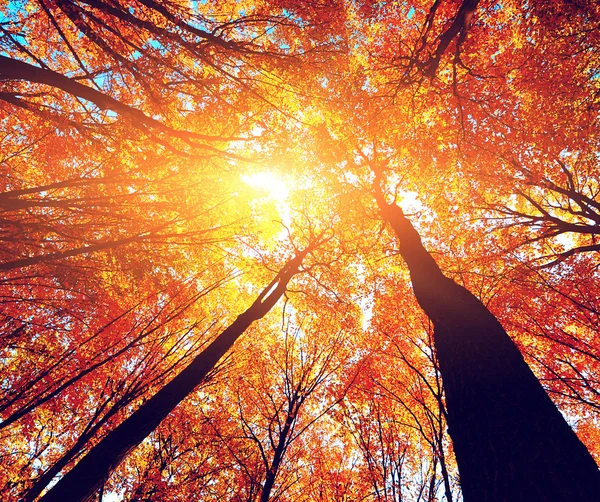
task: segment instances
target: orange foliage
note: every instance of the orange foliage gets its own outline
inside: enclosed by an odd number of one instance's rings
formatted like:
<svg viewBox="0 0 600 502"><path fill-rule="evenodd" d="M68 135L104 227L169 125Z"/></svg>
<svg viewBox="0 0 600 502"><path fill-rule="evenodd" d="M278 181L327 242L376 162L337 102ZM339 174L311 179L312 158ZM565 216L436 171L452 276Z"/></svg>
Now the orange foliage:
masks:
<svg viewBox="0 0 600 502"><path fill-rule="evenodd" d="M373 162L385 170L385 190L405 209L444 272L479 297L499 319L597 460L599 456L600 379L599 228L600 6L593 2L447 1L378 2L220 1L0 1L0 272L0 499L19 500L70 470L85 453L182 370L226 326L242 312L291 254L322 238L276 309L244 335L213 373L107 478L103 491L128 500L380 500L455 500L461 488L444 417L444 397L428 321L414 300L407 271L373 198Z"/></svg>

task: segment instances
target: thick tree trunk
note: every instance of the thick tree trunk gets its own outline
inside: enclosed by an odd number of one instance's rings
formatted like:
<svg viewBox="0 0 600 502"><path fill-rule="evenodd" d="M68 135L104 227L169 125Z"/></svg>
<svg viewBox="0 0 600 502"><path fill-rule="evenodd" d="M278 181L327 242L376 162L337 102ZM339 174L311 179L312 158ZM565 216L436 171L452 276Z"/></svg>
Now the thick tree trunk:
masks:
<svg viewBox="0 0 600 502"><path fill-rule="evenodd" d="M244 312L178 375L96 445L47 493L40 500L44 502L91 501L108 476L133 449L142 442L181 401L200 384L208 373L252 322L261 318L270 310L286 290L287 283L297 272L309 248L307 248L287 263L273 280L261 293L252 305Z"/></svg>
<svg viewBox="0 0 600 502"><path fill-rule="evenodd" d="M386 204L380 193L377 199L383 216L391 225L400 240L400 252L408 266L416 299L434 324L435 346L446 393L449 432L452 439L459 468L464 502L525 501L579 501L598 500L600 496L600 474L594 460L547 395L518 350L498 321L477 298L464 288L443 275L432 257L423 246L419 235L398 206Z"/></svg>

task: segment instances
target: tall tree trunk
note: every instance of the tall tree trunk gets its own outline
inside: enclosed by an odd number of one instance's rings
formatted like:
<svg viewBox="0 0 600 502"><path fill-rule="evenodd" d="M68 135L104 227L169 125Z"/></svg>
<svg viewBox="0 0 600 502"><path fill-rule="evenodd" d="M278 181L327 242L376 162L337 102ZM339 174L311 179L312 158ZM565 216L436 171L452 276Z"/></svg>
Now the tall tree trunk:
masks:
<svg viewBox="0 0 600 502"><path fill-rule="evenodd" d="M260 498L260 502L269 502L271 493L274 486L275 480L285 453L289 444L289 437L294 423L297 417L298 412L301 405L301 400L294 399L291 404L287 414L283 429L279 433L277 446L275 449L273 458L271 463L266 465L267 470L264 484Z"/></svg>
<svg viewBox="0 0 600 502"><path fill-rule="evenodd" d="M287 263L247 310L238 316L234 322L227 328L178 375L97 444L47 493L40 500L44 502L83 501L91 501L108 476L133 449L142 442L181 401L200 384L208 373L252 322L261 318L272 308L285 291L289 281L298 271L304 257L311 248L306 248Z"/></svg>
<svg viewBox="0 0 600 502"><path fill-rule="evenodd" d="M499 322L478 299L463 287L443 275L432 256L426 251L417 232L398 206L385 203L381 192L377 190L377 201L383 216L393 228L400 241L399 250L408 266L415 295L420 305L434 324L435 346L446 393L449 432L452 439L459 468L464 502L525 501L577 501L598 500L600 492L600 475L597 465L548 396Z"/></svg>

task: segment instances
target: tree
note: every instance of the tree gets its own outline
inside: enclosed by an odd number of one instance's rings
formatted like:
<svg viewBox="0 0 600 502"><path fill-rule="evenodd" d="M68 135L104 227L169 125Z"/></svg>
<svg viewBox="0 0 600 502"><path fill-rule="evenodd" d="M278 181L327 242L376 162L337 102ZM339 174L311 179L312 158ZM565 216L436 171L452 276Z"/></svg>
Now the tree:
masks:
<svg viewBox="0 0 600 502"><path fill-rule="evenodd" d="M66 496L79 500L91 500L105 479L130 451L142 441L172 410L182 400L199 385L227 351L251 323L263 317L274 305L284 293L290 279L298 272L303 259L312 247L307 247L287 262L273 280L261 292L251 306L238 316L234 322L221 333L180 373L102 440L79 462L75 468L44 496L41 500L63 500Z"/></svg>
<svg viewBox="0 0 600 502"><path fill-rule="evenodd" d="M303 464L310 464L310 440L304 439L318 422L333 408L341 398L328 395L327 384L341 368L346 350L344 341L348 333L328 333L326 337L312 330L319 329L315 323L316 319L294 319L290 312L281 333L275 332L276 338L272 338L266 333L256 333L263 341L260 347L250 342L244 349L244 358L252 359L257 371L250 373L243 370L229 388L225 390L227 405L218 410L211 407L202 411L208 424L213 428L212 435L220 440L218 449L225 452L220 454L231 459L222 463L229 466L228 485L239 487L226 496L244 500L275 500L283 498L296 498L301 495L295 490Z"/></svg>
<svg viewBox="0 0 600 502"><path fill-rule="evenodd" d="M257 449L233 438L239 419L256 435L262 420L245 384L274 376L267 358L249 359L282 331L275 318L311 317L318 324L307 360L339 329L348 334L339 353L346 358L318 390L335 405L299 437L312 462L295 462L294 444L281 455L271 494L283 500L352 500L398 497L440 499L457 496L455 449L466 501L472 496L474 455L461 439L463 400L475 396L483 406L497 399L453 377L466 371L451 343L481 329L508 354L505 362L483 355L465 369L513 371L505 396L530 389L539 403L507 417L521 432L548 415L573 446L579 444L526 368L518 350L591 453L599 460L598 356L598 150L600 9L592 2L414 0L406 3L339 0L332 2L222 0L190 3L161 0L41 0L0 2L0 349L2 397L0 401L0 497L11 501L49 495L75 477L82 462L175 379L239 314L236 304L250 304L294 250L303 249L315 234L328 238L309 258L284 300L204 385L179 404L106 479L100 474L100 493L121 493L130 498L227 498L232 492L257 494L275 457L255 463ZM502 416L483 412L469 418L483 435ZM374 197L372 162L385 165L378 205ZM225 432L231 455L215 449L214 429ZM217 396L230 396L239 389L238 407L218 408ZM309 422L321 413L306 399L300 418ZM399 251L385 221L402 226ZM580 453L592 480L595 468L579 445ZM295 484L277 492L281 473ZM440 319L442 307L460 315ZM523 440L522 452L539 451ZM444 433L446 413L453 444ZM54 480L61 480L47 495L42 492ZM481 326L460 331L475 318ZM254 475L241 475L244 464Z"/></svg>
<svg viewBox="0 0 600 502"><path fill-rule="evenodd" d="M592 498L600 486L600 473L596 464L547 395L498 321L479 300L464 288L444 276L432 257L424 248L417 232L398 206L386 203L380 188L376 188L378 203L383 216L390 224L400 240L400 253L408 265L415 294L419 303L435 326L435 346L444 383L448 410L448 423L460 471L463 495L467 500L550 499L568 500Z"/></svg>
<svg viewBox="0 0 600 502"><path fill-rule="evenodd" d="M344 426L360 450L365 462L354 467L355 476L362 478L371 485L373 500L454 500L454 493L458 491L457 473L447 429L442 383L435 355L432 325L419 307L406 301L410 293L402 275L389 274L382 279L374 300L374 315L371 328L372 334L367 342L371 352L353 387L344 401L342 414Z"/></svg>

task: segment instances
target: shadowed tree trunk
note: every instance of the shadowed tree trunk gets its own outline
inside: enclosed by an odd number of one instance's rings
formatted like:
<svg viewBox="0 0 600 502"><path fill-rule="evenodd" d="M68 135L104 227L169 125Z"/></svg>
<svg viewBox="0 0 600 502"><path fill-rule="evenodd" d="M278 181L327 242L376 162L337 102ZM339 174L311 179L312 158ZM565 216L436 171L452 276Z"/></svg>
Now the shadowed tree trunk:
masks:
<svg viewBox="0 0 600 502"><path fill-rule="evenodd" d="M44 502L83 501L91 501L109 475L131 451L145 439L174 408L199 384L244 331L255 321L266 315L284 293L289 281L298 271L303 259L312 247L307 247L286 263L274 279L260 294L251 306L245 311L178 375L97 444L47 493L40 500Z"/></svg>
<svg viewBox="0 0 600 502"><path fill-rule="evenodd" d="M274 451L274 455L271 464L267 466L267 470L264 484L260 498L260 502L268 502L274 485L277 474L285 453L290 443L290 438L299 409L303 403L303 399L298 396L294 396L294 402L290 403L290 409L287 414L283 429L279 433L277 446Z"/></svg>
<svg viewBox="0 0 600 502"><path fill-rule="evenodd" d="M435 261L422 245L420 236L398 206L386 203L381 192L376 186L376 197L383 217L393 228L400 241L399 250L409 269L414 293L420 305L434 324L435 346L446 393L449 432L452 439L459 468L464 502L525 501L574 501L597 500L600 495L600 474L594 460L564 419L526 363L518 349L497 320L479 300L466 289L443 275Z"/></svg>

